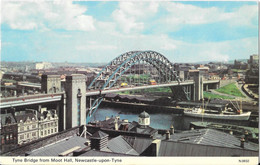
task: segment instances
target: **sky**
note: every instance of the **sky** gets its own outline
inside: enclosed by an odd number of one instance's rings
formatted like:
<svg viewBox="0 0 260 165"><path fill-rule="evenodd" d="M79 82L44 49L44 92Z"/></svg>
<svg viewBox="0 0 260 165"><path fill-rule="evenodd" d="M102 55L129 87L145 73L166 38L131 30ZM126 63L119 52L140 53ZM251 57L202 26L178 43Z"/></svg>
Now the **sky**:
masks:
<svg viewBox="0 0 260 165"><path fill-rule="evenodd" d="M79 1L61 0L45 1L41 0L37 1L13 1L3 0L1 10L1 61L29 61L66 62L101 63L107 63L116 57L126 52L136 50L152 50L160 53L173 62L187 62L216 61L225 62L229 60L240 59L248 59L250 55L258 53L258 6L256 1L224 1L220 2L198 1L191 2L191 1L180 2L176 1L104 1Z"/></svg>

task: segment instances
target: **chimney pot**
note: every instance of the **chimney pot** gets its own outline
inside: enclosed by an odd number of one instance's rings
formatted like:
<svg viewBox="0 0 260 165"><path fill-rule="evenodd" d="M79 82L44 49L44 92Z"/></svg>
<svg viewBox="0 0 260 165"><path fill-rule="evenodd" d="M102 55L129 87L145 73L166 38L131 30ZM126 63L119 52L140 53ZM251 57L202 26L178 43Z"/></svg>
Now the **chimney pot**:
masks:
<svg viewBox="0 0 260 165"><path fill-rule="evenodd" d="M174 128L172 124L170 128L170 133L171 135L174 134Z"/></svg>
<svg viewBox="0 0 260 165"><path fill-rule="evenodd" d="M244 137L241 137L240 142L241 142L240 147L243 148L244 148L244 144L245 140Z"/></svg>
<svg viewBox="0 0 260 165"><path fill-rule="evenodd" d="M167 129L166 136L166 140L170 139L170 133Z"/></svg>
<svg viewBox="0 0 260 165"><path fill-rule="evenodd" d="M247 143L249 135L249 134L247 130L245 132L245 140Z"/></svg>

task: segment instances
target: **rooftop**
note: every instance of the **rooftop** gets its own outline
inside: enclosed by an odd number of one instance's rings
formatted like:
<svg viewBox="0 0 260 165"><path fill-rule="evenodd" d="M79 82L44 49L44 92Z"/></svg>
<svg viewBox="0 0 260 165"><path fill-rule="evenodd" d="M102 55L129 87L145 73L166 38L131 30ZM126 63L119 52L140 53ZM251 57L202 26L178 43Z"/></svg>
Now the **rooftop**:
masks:
<svg viewBox="0 0 260 165"><path fill-rule="evenodd" d="M76 136L72 136L74 137L67 138L55 143L53 143L44 147L34 150L30 152L28 152L29 156L60 156L58 155L68 150L73 148L74 147L79 146L81 150L82 149L86 148L85 141L86 143L87 139L82 137Z"/></svg>
<svg viewBox="0 0 260 165"><path fill-rule="evenodd" d="M196 129L194 130L184 131L180 133L176 133L172 135L171 136L169 140L170 141L180 142L189 143L206 145L211 146L216 146L232 148L236 148L241 149L240 144L240 139L239 139L234 136L224 132L212 129ZM259 150L258 145L250 142L245 142L244 145L244 149L250 150L257 151Z"/></svg>

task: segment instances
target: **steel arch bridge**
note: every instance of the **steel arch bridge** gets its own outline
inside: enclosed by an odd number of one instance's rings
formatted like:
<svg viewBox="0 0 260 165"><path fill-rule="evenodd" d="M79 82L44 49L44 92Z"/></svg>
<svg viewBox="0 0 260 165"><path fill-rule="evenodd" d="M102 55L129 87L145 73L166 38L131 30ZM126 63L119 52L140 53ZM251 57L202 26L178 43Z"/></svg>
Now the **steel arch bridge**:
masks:
<svg viewBox="0 0 260 165"><path fill-rule="evenodd" d="M88 90L95 89L99 89L100 91L114 87L119 78L121 78L123 74L133 67L135 65L142 63L153 66L158 71L160 79L160 83L168 83L174 81L180 82L179 76L178 76L176 70L175 72L174 64L169 61L166 57L159 53L155 51L147 50L149 51L132 51L124 53L114 59L103 68L99 73L93 80L88 87ZM101 96L97 97L87 112L87 124L89 121L91 116L96 110L103 99L103 96L99 95ZM188 96L182 86L180 86L180 91L182 91L187 99L189 100Z"/></svg>

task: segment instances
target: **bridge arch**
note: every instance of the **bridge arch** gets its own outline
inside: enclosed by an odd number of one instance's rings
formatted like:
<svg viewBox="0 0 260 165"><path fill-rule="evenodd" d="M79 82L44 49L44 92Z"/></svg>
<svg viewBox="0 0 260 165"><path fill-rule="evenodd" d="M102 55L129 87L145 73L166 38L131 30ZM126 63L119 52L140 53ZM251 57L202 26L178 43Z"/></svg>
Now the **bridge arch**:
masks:
<svg viewBox="0 0 260 165"><path fill-rule="evenodd" d="M97 87L101 91L100 92L106 88L111 88L123 74L131 68L131 67L140 62L145 62L151 65L155 68L156 68L159 73L160 71L160 77L164 82L161 83L167 83L172 81L176 81L180 84L180 80L174 67L174 64L169 61L166 57L159 53L154 51L149 50L147 51L132 51L122 54L114 59L103 68L99 73L93 80L88 87L88 90L90 90ZM91 116L97 109L99 105L102 102L103 98L101 95L96 98L91 106L87 112L87 120L86 118L87 124L90 120ZM99 82L103 80L103 84ZM184 89L183 92L185 93Z"/></svg>
<svg viewBox="0 0 260 165"><path fill-rule="evenodd" d="M132 51L123 54L117 57L105 66L90 84L87 89L90 89L97 86L102 90L105 88L111 88L122 75L134 65L138 63L139 62L146 62L150 64L154 67L161 73L160 75L164 82L175 81L179 81L179 78L176 71L175 71L173 63L170 62L166 57L159 53L154 51ZM103 80L106 82L101 86L97 85L99 80Z"/></svg>

